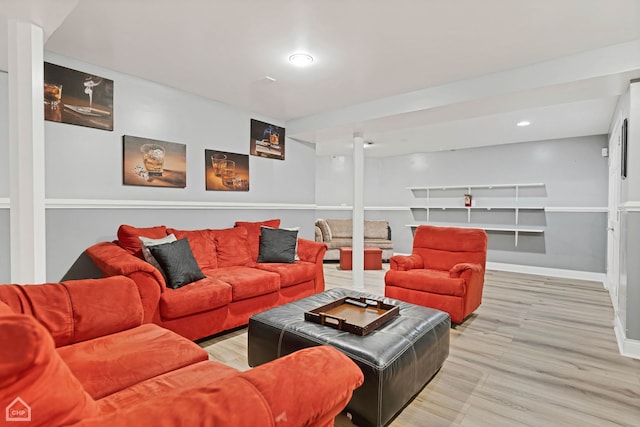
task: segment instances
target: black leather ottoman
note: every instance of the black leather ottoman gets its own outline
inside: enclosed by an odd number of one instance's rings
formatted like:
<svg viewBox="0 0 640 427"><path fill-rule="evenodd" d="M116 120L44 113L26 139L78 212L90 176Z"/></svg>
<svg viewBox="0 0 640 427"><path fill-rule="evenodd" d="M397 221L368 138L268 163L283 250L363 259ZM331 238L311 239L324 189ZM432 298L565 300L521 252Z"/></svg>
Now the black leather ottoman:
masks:
<svg viewBox="0 0 640 427"><path fill-rule="evenodd" d="M379 299L383 297L351 290L337 288L253 315L248 322L248 364L253 367L270 361L303 348L319 345L332 345L349 357L360 367L364 375L364 384L356 390L347 407L357 425L366 426L384 426L421 390L440 368L449 354L450 317L447 313L384 297L385 302L401 306L399 315L367 336L360 336L304 320L304 312L346 296L366 296L373 299Z"/></svg>

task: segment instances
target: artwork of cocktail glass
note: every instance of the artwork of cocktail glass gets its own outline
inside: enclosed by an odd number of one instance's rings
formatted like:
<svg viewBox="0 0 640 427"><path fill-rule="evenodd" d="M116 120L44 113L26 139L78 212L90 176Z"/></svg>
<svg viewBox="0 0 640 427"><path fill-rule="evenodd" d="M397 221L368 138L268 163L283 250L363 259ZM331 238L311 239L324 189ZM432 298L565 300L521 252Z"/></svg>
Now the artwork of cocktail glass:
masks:
<svg viewBox="0 0 640 427"><path fill-rule="evenodd" d="M249 155L205 149L205 189L208 191L249 191Z"/></svg>
<svg viewBox="0 0 640 427"><path fill-rule="evenodd" d="M59 106L62 96L62 84L58 84L44 83L44 104L49 105L51 110L58 110Z"/></svg>
<svg viewBox="0 0 640 427"><path fill-rule="evenodd" d="M130 185L182 188L186 187L186 145L182 144L139 137L123 135L123 185Z"/></svg>
<svg viewBox="0 0 640 427"><path fill-rule="evenodd" d="M220 162L221 177L223 185L229 187L233 187L234 183L235 173L235 162L230 160L224 160Z"/></svg>
<svg viewBox="0 0 640 427"><path fill-rule="evenodd" d="M165 154L165 150L163 146L155 144L145 144L141 146L141 151L143 158L143 163L149 177L161 177L163 174L163 169Z"/></svg>
<svg viewBox="0 0 640 427"><path fill-rule="evenodd" d="M280 126L275 125L257 120L251 118L250 125L250 154L262 157L284 160L285 152L285 128Z"/></svg>
<svg viewBox="0 0 640 427"><path fill-rule="evenodd" d="M76 70L45 62L44 67L44 106L45 120L90 127L113 131L113 102L114 84L113 80Z"/></svg>
<svg viewBox="0 0 640 427"><path fill-rule="evenodd" d="M225 154L217 153L212 155L211 156L212 165L214 172L215 176L220 177L221 175L221 170L220 166L221 162L227 159L227 157Z"/></svg>

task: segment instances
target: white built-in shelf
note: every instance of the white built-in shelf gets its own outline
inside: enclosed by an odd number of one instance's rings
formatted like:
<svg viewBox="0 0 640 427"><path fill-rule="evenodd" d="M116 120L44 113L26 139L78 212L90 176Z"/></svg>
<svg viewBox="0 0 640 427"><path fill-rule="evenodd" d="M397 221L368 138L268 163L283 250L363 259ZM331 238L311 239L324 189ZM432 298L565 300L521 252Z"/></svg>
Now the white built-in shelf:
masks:
<svg viewBox="0 0 640 427"><path fill-rule="evenodd" d="M469 207L464 206L444 205L433 204L429 205L411 206L410 209L439 209L443 210L452 209L460 209L487 210L491 210L493 209L498 210L500 209L505 210L512 210L516 209L525 210L545 210L545 207L541 205L499 205L483 206L473 205Z"/></svg>
<svg viewBox="0 0 640 427"><path fill-rule="evenodd" d="M414 214L418 211L426 211L426 221L414 224L410 224L406 226L414 228L422 224L427 224L468 228L479 228L488 231L496 231L513 232L515 236L515 245L517 246L519 233L544 233L544 227L519 224L519 215L521 211L545 211L545 206L539 203L543 201L536 197L521 196L520 188L545 187L544 183L512 183L507 184L478 184L443 186L421 186L407 187L423 204L408 207ZM472 212L493 211L514 211L514 222L510 224L484 224L472 222ZM466 211L466 222L447 222L433 221L431 217L432 211ZM464 197L467 193L472 196L471 206L464 206ZM492 194L494 189L512 189L514 191ZM474 195L473 189L483 190Z"/></svg>
<svg viewBox="0 0 640 427"><path fill-rule="evenodd" d="M463 228L473 228L482 229L488 231L522 232L527 233L543 233L545 228L541 227L520 225L485 224L469 223L438 222L421 223L407 224L407 227L415 228L421 225L428 225Z"/></svg>
<svg viewBox="0 0 640 427"><path fill-rule="evenodd" d="M483 189L506 188L514 188L537 187L541 187L545 185L544 183L516 183L514 184L475 184L465 185L443 186L428 186L406 187L407 189L412 190L442 190L465 189Z"/></svg>

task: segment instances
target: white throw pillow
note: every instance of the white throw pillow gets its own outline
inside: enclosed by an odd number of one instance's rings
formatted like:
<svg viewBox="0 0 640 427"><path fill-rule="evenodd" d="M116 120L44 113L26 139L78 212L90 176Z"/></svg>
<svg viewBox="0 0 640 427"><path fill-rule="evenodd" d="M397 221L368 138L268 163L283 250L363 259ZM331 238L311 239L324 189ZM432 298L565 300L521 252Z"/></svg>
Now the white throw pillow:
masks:
<svg viewBox="0 0 640 427"><path fill-rule="evenodd" d="M174 234L170 234L165 237L158 239L154 239L142 236L139 236L139 240L141 241L142 245L142 252L145 260L159 270L165 279L166 281L166 277L165 273L157 261L153 256L147 247L160 245L162 244L175 242L177 239Z"/></svg>

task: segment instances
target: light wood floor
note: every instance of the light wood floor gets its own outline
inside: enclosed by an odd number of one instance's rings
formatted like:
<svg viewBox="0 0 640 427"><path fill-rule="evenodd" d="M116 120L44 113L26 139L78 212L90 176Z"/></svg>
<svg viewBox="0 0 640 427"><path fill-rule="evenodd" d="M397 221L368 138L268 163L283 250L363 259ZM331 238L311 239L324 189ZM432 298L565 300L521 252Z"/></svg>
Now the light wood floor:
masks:
<svg viewBox="0 0 640 427"><path fill-rule="evenodd" d="M640 361L619 356L613 329L613 312L608 294L600 283L489 271L486 275L483 303L477 311L462 324L451 329L450 355L440 371L390 425L394 427L413 426L593 426L640 426ZM242 370L249 369L246 358L247 330L243 328L200 343L214 359ZM351 288L351 272L341 271L336 263L324 265L327 288L338 287ZM383 295L383 274L389 265L384 265L383 271L365 271L365 291ZM345 415L336 418L337 427L353 426Z"/></svg>

